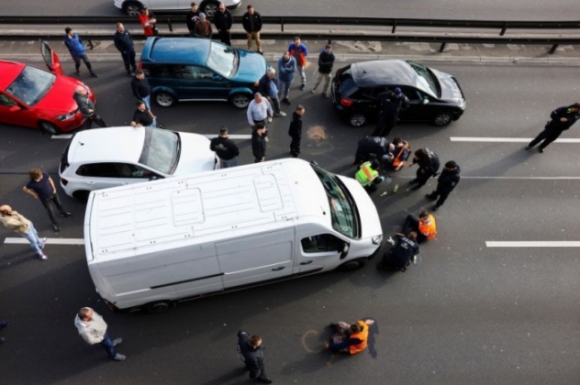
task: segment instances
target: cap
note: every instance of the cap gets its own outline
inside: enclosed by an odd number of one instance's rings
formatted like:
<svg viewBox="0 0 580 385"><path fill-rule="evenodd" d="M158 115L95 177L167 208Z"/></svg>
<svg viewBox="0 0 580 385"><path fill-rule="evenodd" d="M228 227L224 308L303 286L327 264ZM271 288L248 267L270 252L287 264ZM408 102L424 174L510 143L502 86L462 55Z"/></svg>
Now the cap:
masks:
<svg viewBox="0 0 580 385"><path fill-rule="evenodd" d="M199 18L202 19L206 19L206 17L205 13L201 12L200 14L199 12Z"/></svg>
<svg viewBox="0 0 580 385"><path fill-rule="evenodd" d="M399 87L395 87L397 88L393 88L395 89L393 90L396 96L400 96L402 93L401 89Z"/></svg>
<svg viewBox="0 0 580 385"><path fill-rule="evenodd" d="M65 33L68 34L73 30L69 27L66 27L65 29Z"/></svg>

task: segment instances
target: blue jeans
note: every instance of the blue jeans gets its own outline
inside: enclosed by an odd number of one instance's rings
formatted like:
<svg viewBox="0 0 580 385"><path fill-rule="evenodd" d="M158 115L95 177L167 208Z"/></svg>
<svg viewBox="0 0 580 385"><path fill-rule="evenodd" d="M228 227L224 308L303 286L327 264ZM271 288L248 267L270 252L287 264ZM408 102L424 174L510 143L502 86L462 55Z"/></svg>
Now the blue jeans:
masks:
<svg viewBox="0 0 580 385"><path fill-rule="evenodd" d="M111 358L114 358L117 354L117 353L114 348L114 344L110 337L109 337L108 333L105 333L103 341L100 343L105 349Z"/></svg>
<svg viewBox="0 0 580 385"><path fill-rule="evenodd" d="M234 167L238 165L237 157L235 157L229 160L225 160L220 158L221 162L222 168L229 168Z"/></svg>
<svg viewBox="0 0 580 385"><path fill-rule="evenodd" d="M148 97L143 97L142 99L146 106L148 110L151 110L150 103L150 96L146 96Z"/></svg>
<svg viewBox="0 0 580 385"><path fill-rule="evenodd" d="M291 85L292 85L293 81L293 79L289 81L285 81L279 80L278 89L279 87L279 95L280 99L288 99Z"/></svg>
<svg viewBox="0 0 580 385"><path fill-rule="evenodd" d="M146 127L155 128L156 128L157 125L156 120L153 120L152 124Z"/></svg>
<svg viewBox="0 0 580 385"><path fill-rule="evenodd" d="M25 233L21 234L21 236L28 240L30 243L33 250L38 254L42 254L42 248L44 244L40 238L39 239L38 234L31 221L29 221L29 231Z"/></svg>

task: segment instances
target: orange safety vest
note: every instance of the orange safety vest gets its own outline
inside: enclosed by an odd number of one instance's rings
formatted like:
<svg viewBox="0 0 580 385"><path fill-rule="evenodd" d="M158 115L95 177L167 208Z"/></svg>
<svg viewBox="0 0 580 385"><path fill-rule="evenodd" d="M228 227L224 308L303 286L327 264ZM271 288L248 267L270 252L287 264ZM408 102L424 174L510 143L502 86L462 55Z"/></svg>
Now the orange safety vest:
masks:
<svg viewBox="0 0 580 385"><path fill-rule="evenodd" d="M409 150L410 152L410 147L408 143L406 141L404 145L401 149L397 155L393 160L392 164L394 168L396 168L400 166L404 166L406 163L406 161L401 159L402 155L405 151L405 150Z"/></svg>
<svg viewBox="0 0 580 385"><path fill-rule="evenodd" d="M428 239L426 240L431 240L435 238L436 234L436 222L434 216L430 214L428 215L429 219L428 223L425 223L421 221L419 221L419 227L418 225L419 231Z"/></svg>
<svg viewBox="0 0 580 385"><path fill-rule="evenodd" d="M349 352L352 356L352 354L356 354L366 349L367 345L368 336L369 330L368 325L364 321L360 320L356 322L362 326L363 330L357 333L350 335L349 338L362 340L362 342L358 344L349 346Z"/></svg>

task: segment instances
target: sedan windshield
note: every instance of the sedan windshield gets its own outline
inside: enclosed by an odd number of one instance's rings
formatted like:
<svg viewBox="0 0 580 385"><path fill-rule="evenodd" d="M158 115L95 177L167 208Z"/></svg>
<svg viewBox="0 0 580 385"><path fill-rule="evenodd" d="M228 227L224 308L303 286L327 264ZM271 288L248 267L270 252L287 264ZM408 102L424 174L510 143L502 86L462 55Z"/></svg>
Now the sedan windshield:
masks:
<svg viewBox="0 0 580 385"><path fill-rule="evenodd" d="M54 83L56 78L54 74L38 69L34 67L26 66L20 74L10 86L6 90L6 91L30 106L37 104L48 92Z"/></svg>
<svg viewBox="0 0 580 385"><path fill-rule="evenodd" d="M238 60L234 49L221 43L211 42L210 47L210 53L207 62L207 66L221 75L227 78L232 77L237 71Z"/></svg>
<svg viewBox="0 0 580 385"><path fill-rule="evenodd" d="M428 68L424 66L417 63L411 62L407 63L414 69L418 76L418 87L424 91L434 96L441 97L441 91L439 83L437 79Z"/></svg>
<svg viewBox="0 0 580 385"><path fill-rule="evenodd" d="M337 177L314 165L311 165L321 182L326 192L329 202L331 214L331 222L334 229L340 233L350 238L354 238L358 237L358 232L356 208L354 202L345 188Z"/></svg>
<svg viewBox="0 0 580 385"><path fill-rule="evenodd" d="M179 161L181 145L181 140L178 133L161 129L148 127L144 127L145 133L145 138L142 153L138 162L160 172L166 174L172 174L175 170Z"/></svg>

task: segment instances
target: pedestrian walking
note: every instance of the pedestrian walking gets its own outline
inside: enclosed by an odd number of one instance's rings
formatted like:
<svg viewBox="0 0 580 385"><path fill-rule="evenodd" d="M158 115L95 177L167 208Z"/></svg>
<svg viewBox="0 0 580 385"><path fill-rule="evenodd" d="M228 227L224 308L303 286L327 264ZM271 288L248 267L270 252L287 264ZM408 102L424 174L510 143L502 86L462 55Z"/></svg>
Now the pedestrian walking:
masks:
<svg viewBox="0 0 580 385"><path fill-rule="evenodd" d="M46 260L47 256L42 251L45 245L47 238L39 238L38 234L32 222L17 212L12 210L11 206L3 205L0 208L0 220L5 227L26 239L30 244L32 248L41 260Z"/></svg>
<svg viewBox="0 0 580 385"><path fill-rule="evenodd" d="M218 31L221 42L231 47L231 35L230 31L233 23L233 18L231 12L227 10L224 3L220 2L218 10L214 16L214 24Z"/></svg>
<svg viewBox="0 0 580 385"><path fill-rule="evenodd" d="M580 117L580 101L567 107L561 107L551 112L551 120L546 123L545 129L525 147L527 151L542 141L538 149L540 153L543 153L546 147L560 136L562 132L569 129Z"/></svg>
<svg viewBox="0 0 580 385"><path fill-rule="evenodd" d="M295 57L291 56L289 52L285 52L282 57L278 61L278 82L279 94L281 101L289 105L291 104L289 97L290 88L293 82L297 66Z"/></svg>
<svg viewBox="0 0 580 385"><path fill-rule="evenodd" d="M257 123L255 127L252 132L252 136L251 140L252 144L252 152L254 156L254 163L264 162L266 154L266 128L263 123Z"/></svg>
<svg viewBox="0 0 580 385"><path fill-rule="evenodd" d="M377 95L377 101L380 109L375 129L372 135L379 136L388 136L397 123L400 111L408 108L409 99L404 95L399 87L397 87L392 90L388 90Z"/></svg>
<svg viewBox="0 0 580 385"><path fill-rule="evenodd" d="M426 184L429 178L436 176L440 166L440 162L438 157L436 153L427 148L422 148L415 151L413 161L409 166L413 166L413 165L418 163L419 167L416 173L416 178L408 182L411 184L417 184L411 190L417 190Z"/></svg>
<svg viewBox="0 0 580 385"><path fill-rule="evenodd" d="M237 334L238 338L238 352L247 369L249 372L250 379L254 379L265 384L269 384L273 381L266 375L264 360L264 349L262 345L262 338L257 335L250 335L241 329Z"/></svg>
<svg viewBox="0 0 580 385"><path fill-rule="evenodd" d="M332 77L332 71L335 58L334 54L332 52L332 46L329 44L327 44L324 50L320 54L318 60L318 70L316 76L315 84L311 92L311 93L315 93L317 88L320 84L323 78L324 79L323 94L324 98L329 98L329 91L330 81Z"/></svg>
<svg viewBox="0 0 580 385"><path fill-rule="evenodd" d="M242 20L243 27L247 34L247 44L248 50L252 50L252 41L255 40L256 42L257 52L261 54L263 53L262 48L260 37L260 32L262 28L262 22L261 15L256 11L252 5L247 5L247 12L243 15Z"/></svg>
<svg viewBox="0 0 580 385"><path fill-rule="evenodd" d="M239 149L237 145L230 139L227 126L220 127L219 136L211 139L210 144L210 150L214 151L217 155L221 161L221 168L229 168L234 167L238 165L237 157L239 156Z"/></svg>
<svg viewBox="0 0 580 385"><path fill-rule="evenodd" d="M362 319L352 324L341 321L335 324L331 324L330 326L334 333L332 337L332 343L325 342L325 348L326 348L332 351L353 355L364 351L367 347L369 330L369 326L374 324L375 321L371 319Z"/></svg>
<svg viewBox="0 0 580 385"><path fill-rule="evenodd" d="M84 62L89 72L92 77L98 77L98 75L93 71L91 63L86 53L85 48L78 34L73 31L70 27L66 27L65 32L64 43L69 51L72 58L75 64L75 70L77 75L80 75L80 70L81 60Z"/></svg>
<svg viewBox="0 0 580 385"><path fill-rule="evenodd" d="M150 99L151 93L151 89L147 79L142 69L135 70L135 74L131 82L131 86L133 94L138 101L144 102L148 110L151 110Z"/></svg>
<svg viewBox="0 0 580 385"><path fill-rule="evenodd" d="M256 92L254 96L254 100L249 103L247 111L247 117L250 127L255 128L258 124L262 124L265 128L267 120L269 122L272 122L273 111L270 103L267 99L263 97L261 93Z"/></svg>
<svg viewBox="0 0 580 385"><path fill-rule="evenodd" d="M191 3L191 8L186 15L186 24L189 31L190 36L192 37L196 37L195 28L196 23L199 21L200 17L200 12L198 8L198 5L194 2Z"/></svg>
<svg viewBox="0 0 580 385"><path fill-rule="evenodd" d="M121 53L125 68L128 75L132 76L134 71L136 71L137 67L135 59L136 55L132 38L129 32L125 28L123 24L119 22L117 25L117 30L114 36L114 43L117 50Z"/></svg>
<svg viewBox="0 0 580 385"><path fill-rule="evenodd" d="M422 243L428 240L433 240L436 235L436 222L434 216L426 211L422 211L418 218L412 215L407 216L403 225L402 233L407 234L411 232L417 232L417 242Z"/></svg>
<svg viewBox="0 0 580 385"><path fill-rule="evenodd" d="M0 329L2 329L9 325L9 321L7 320L3 320L1 321L0 322ZM0 337L0 344L3 344L5 342L5 338L4 337Z"/></svg>
<svg viewBox="0 0 580 385"><path fill-rule="evenodd" d="M455 161L451 160L446 163L443 170L438 178L438 182L436 190L425 196L431 200L437 200L436 204L433 206L432 211L437 211L445 202L447 198L460 181L460 168Z"/></svg>
<svg viewBox="0 0 580 385"><path fill-rule="evenodd" d="M307 60L308 52L307 46L302 43L299 36L294 37L294 42L289 45L288 52L295 58L297 65L298 72L300 73L301 78L301 82L300 91L304 90L306 86L306 77L305 68L307 64Z"/></svg>
<svg viewBox="0 0 580 385"><path fill-rule="evenodd" d="M102 316L89 307L82 307L76 315L74 322L80 335L84 341L91 345L99 344L104 347L108 354L113 360L122 361L126 359L126 356L117 352L114 347L122 343L122 338L111 339L106 331L108 327Z"/></svg>
<svg viewBox="0 0 580 385"><path fill-rule="evenodd" d="M89 97L89 93L87 89L83 86L78 85L76 88L73 97L79 109L82 114L87 120L84 128L89 129L92 127L92 122L96 123L101 127L108 127L104 121L101 116L96 113L94 104Z"/></svg>
<svg viewBox="0 0 580 385"><path fill-rule="evenodd" d="M133 119L130 123L130 125L136 128L139 127L145 127L156 128L156 118L143 101L136 101L136 109L133 115Z"/></svg>
<svg viewBox="0 0 580 385"><path fill-rule="evenodd" d="M203 12L199 14L199 20L196 22L194 31L196 37L203 38L211 39L213 33L211 24L207 19L206 15Z"/></svg>
<svg viewBox="0 0 580 385"><path fill-rule="evenodd" d="M271 104L275 116L280 117L286 116L285 112L281 111L277 85L276 72L275 68L269 67L266 72L259 81L258 86L258 90L262 95L266 97Z"/></svg>
<svg viewBox="0 0 580 385"><path fill-rule="evenodd" d="M139 19L140 23L143 27L145 37L156 36L159 34L156 26L156 19L154 13L146 7L142 7L140 12Z"/></svg>
<svg viewBox="0 0 580 385"><path fill-rule="evenodd" d="M305 112L305 108L301 105L298 105L292 116L292 121L291 121L288 133L292 140L290 144L290 152L293 157L297 157L300 153L300 149L302 133L302 118Z"/></svg>
<svg viewBox="0 0 580 385"><path fill-rule="evenodd" d="M51 204L55 205L61 215L66 218L71 217L71 213L66 211L62 205L58 196L55 185L51 177L45 172L38 168L34 168L29 171L29 182L23 187L23 191L36 199L40 200L42 204L47 211L49 217L53 225L54 232L58 232L61 230L59 225L55 218Z"/></svg>

